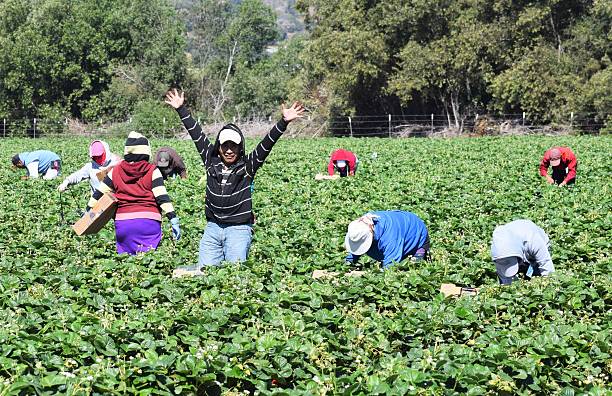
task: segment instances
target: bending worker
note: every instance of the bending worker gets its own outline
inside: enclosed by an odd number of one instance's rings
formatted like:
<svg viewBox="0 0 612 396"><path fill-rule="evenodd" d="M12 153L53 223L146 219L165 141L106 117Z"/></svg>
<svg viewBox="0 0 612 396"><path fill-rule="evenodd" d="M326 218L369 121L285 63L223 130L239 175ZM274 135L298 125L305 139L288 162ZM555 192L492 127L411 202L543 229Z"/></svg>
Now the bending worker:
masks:
<svg viewBox="0 0 612 396"><path fill-rule="evenodd" d="M492 259L495 263L500 284L505 285L510 284L518 278L518 274L522 274L527 278L534 276L547 276L555 271L549 251L549 239L545 231L529 220L516 220L507 224L496 227L493 233L491 248Z"/></svg>
<svg viewBox="0 0 612 396"><path fill-rule="evenodd" d="M352 264L356 264L360 257L365 254L382 263L384 268L412 256L418 261L427 258L430 247L428 231L424 223L418 216L411 212L394 210L396 211L377 211L368 213L353 221L349 225L345 240L345 248L349 253L345 260Z"/></svg>
<svg viewBox="0 0 612 396"><path fill-rule="evenodd" d="M86 163L82 168L66 177L62 183L58 187L58 191L63 192L71 185L77 184L82 181L88 179L89 181L92 194L99 187L101 182L107 174L108 170L123 160L118 156L110 151L109 145L105 142L100 140L94 140L89 147L89 156L92 160Z"/></svg>
<svg viewBox="0 0 612 396"><path fill-rule="evenodd" d="M575 183L577 164L577 158L570 148L566 147L555 147L546 151L540 163L540 175L546 178L547 182L550 184L556 184L562 186ZM552 166L552 177L548 175L548 167Z"/></svg>
<svg viewBox="0 0 612 396"><path fill-rule="evenodd" d="M59 156L54 152L46 150L36 150L38 151L25 152L12 156L12 163L15 168L26 169L27 175L21 177L26 180L28 177L37 178L41 175L44 180L51 180L56 178L61 172L61 161Z"/></svg>
<svg viewBox="0 0 612 396"><path fill-rule="evenodd" d="M155 161L159 170L160 170L165 181L167 178L174 178L178 176L182 179L187 178L187 171L183 160L179 154L173 149L169 147L162 147L156 152Z"/></svg>
<svg viewBox="0 0 612 396"><path fill-rule="evenodd" d="M358 161L357 156L353 152L346 150L342 149L338 149L332 152L328 166L328 172L329 176L333 176L336 171L342 177L350 176L354 176L357 169Z"/></svg>

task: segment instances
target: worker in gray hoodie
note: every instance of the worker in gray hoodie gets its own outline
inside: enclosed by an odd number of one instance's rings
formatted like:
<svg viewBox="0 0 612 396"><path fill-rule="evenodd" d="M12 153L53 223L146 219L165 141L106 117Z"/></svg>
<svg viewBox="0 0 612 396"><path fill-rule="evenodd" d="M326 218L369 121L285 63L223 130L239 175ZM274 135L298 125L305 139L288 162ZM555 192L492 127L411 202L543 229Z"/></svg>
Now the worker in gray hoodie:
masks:
<svg viewBox="0 0 612 396"><path fill-rule="evenodd" d="M505 285L511 284L513 280L517 279L519 272L527 278L534 276L547 276L554 272L554 266L548 249L550 244L549 239L544 230L529 220L516 220L507 224L496 227L493 233L491 248L492 259L495 263L500 284Z"/></svg>

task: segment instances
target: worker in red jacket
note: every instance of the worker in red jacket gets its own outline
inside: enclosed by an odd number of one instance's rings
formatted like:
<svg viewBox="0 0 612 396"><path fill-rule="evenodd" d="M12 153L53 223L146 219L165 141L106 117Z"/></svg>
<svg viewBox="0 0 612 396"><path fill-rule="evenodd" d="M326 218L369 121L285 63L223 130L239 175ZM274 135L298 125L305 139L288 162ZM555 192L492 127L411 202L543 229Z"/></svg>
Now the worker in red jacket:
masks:
<svg viewBox="0 0 612 396"><path fill-rule="evenodd" d="M336 170L341 177L352 176L355 174L357 168L358 160L356 155L350 151L342 149L338 149L332 152L328 167L328 174L332 177Z"/></svg>
<svg viewBox="0 0 612 396"><path fill-rule="evenodd" d="M546 151L540 165L540 175L546 178L547 182L550 184L556 184L560 186L564 186L575 182L577 165L577 158L570 148L566 147L555 147ZM548 167L552 165L552 177L548 175Z"/></svg>

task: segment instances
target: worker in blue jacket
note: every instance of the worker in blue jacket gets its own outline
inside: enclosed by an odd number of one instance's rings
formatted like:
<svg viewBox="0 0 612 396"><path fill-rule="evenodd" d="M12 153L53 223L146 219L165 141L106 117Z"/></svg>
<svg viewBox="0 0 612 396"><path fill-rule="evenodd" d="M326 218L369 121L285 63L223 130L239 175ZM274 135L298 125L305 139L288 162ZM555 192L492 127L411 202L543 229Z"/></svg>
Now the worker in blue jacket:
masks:
<svg viewBox="0 0 612 396"><path fill-rule="evenodd" d="M366 254L370 257L382 263L384 269L393 264L400 262L408 257L413 257L418 261L427 258L430 246L428 231L424 223L418 216L411 212L394 210L396 211L378 211L370 212L353 221L349 224L345 240L345 248L349 252L346 261L352 264L356 263L362 255Z"/></svg>
<svg viewBox="0 0 612 396"><path fill-rule="evenodd" d="M14 155L11 160L14 167L17 168L26 169L27 176L22 176L22 179L33 178L37 178L41 175L44 180L51 180L56 178L61 172L61 162L60 158L56 153L46 150L36 150L38 151L24 152Z"/></svg>

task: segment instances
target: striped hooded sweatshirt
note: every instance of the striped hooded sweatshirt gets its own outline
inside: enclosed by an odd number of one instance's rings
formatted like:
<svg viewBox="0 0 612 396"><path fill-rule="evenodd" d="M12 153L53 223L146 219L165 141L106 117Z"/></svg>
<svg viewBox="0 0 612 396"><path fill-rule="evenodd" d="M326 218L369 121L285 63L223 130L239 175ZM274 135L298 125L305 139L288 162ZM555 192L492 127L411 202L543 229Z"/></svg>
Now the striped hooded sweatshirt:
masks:
<svg viewBox="0 0 612 396"><path fill-rule="evenodd" d="M124 160L109 171L99 187L93 194L87 206L87 210L93 207L106 192L114 192L118 205L115 220L142 219L149 219L161 221L161 210L165 213L168 219L176 217L173 206L165 188L162 174L156 166L148 162L151 155L151 151L148 140L137 132L131 132L126 142L124 153Z"/></svg>
<svg viewBox="0 0 612 396"><path fill-rule="evenodd" d="M232 129L241 135L240 150L237 161L226 168L219 154L219 133L214 144L204 135L198 122L190 115L189 110L184 106L180 106L177 111L184 125L194 142L204 164L207 180L205 207L205 214L208 221L238 225L250 223L252 218L252 208L251 185L257 171L262 165L273 147L287 127L288 123L282 117L251 153L245 155L244 135L238 127L232 124L225 125L222 129Z"/></svg>

